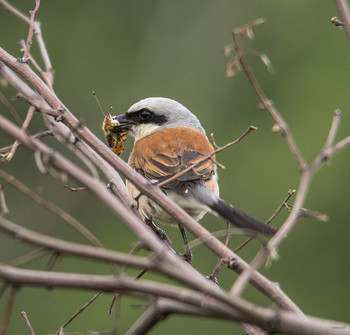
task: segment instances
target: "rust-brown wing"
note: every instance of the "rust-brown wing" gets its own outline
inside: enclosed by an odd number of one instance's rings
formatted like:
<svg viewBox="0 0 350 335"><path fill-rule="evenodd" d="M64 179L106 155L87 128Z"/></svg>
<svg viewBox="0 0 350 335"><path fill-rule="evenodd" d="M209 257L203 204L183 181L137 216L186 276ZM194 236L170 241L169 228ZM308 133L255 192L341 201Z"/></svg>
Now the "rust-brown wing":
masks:
<svg viewBox="0 0 350 335"><path fill-rule="evenodd" d="M164 188L182 190L186 189L186 182L199 179L206 180L210 179L215 172L215 165L212 159L203 159L213 152L213 148L207 139L205 135L198 131L183 127L175 129L167 129L159 131L136 142L133 153L130 160L130 164L134 166L136 170L150 180L164 181L185 170L192 166L194 166L175 180L170 182L164 186Z"/></svg>

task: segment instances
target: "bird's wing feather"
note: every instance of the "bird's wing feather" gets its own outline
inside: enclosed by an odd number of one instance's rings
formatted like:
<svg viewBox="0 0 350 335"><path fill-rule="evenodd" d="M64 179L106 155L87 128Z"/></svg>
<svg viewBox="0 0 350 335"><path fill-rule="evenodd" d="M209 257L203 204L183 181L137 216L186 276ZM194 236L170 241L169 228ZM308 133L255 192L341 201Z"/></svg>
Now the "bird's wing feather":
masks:
<svg viewBox="0 0 350 335"><path fill-rule="evenodd" d="M193 168L177 178L178 179L165 185L164 188L181 190L185 188L185 182L187 182L201 179L206 180L210 179L215 172L215 164L210 158L200 162L204 157L213 152L213 148L204 135L201 132L183 127L179 129L166 129L155 133L143 138L135 143L134 150L137 154L131 156L131 163L137 171L144 175L147 179L152 180L163 181L195 164ZM203 137L205 137L205 141L203 141Z"/></svg>

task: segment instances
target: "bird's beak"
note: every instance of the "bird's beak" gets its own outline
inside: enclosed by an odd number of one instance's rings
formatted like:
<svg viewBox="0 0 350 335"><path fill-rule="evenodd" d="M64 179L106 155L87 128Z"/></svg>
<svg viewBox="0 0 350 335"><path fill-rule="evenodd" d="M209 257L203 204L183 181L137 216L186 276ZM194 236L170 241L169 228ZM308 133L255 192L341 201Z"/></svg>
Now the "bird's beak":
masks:
<svg viewBox="0 0 350 335"><path fill-rule="evenodd" d="M112 122L115 123L115 130L111 130L115 132L129 131L133 123L130 120L126 119L125 114L123 114L121 115L112 117Z"/></svg>

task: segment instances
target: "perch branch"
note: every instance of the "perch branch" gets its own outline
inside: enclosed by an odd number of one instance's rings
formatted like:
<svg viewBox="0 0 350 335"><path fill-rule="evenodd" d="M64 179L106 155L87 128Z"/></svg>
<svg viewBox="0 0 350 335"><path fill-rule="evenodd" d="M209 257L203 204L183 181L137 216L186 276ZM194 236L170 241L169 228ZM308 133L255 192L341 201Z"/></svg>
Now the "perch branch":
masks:
<svg viewBox="0 0 350 335"><path fill-rule="evenodd" d="M248 316L229 306L222 306L218 301L203 293L188 289L175 287L171 285L156 283L144 280L135 281L127 277L122 277L65 273L51 272L31 270L15 268L0 263L0 276L10 282L20 285L42 286L62 288L71 288L83 290L89 290L111 292L119 292L127 295L149 300L155 295L177 301L180 299L182 303L186 303L192 306L198 306L204 311L208 311L216 315L220 314L222 318L252 323L257 321L264 329L285 334L296 335L309 335L313 334L322 335L339 335L339 329L342 335L350 335L350 325L345 323L317 318L310 316L305 318L292 312L280 311L273 309L255 307L255 317ZM239 303L242 303L241 299L237 298Z"/></svg>

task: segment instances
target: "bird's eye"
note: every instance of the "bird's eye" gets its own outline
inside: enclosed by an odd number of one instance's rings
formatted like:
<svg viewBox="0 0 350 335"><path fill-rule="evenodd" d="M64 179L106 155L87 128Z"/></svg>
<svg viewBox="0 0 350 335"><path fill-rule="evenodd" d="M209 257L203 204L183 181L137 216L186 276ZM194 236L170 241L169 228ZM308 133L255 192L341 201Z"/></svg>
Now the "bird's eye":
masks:
<svg viewBox="0 0 350 335"><path fill-rule="evenodd" d="M141 109L143 110L139 111L139 117L141 121L146 121L150 119L152 115L152 112L147 109Z"/></svg>

